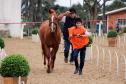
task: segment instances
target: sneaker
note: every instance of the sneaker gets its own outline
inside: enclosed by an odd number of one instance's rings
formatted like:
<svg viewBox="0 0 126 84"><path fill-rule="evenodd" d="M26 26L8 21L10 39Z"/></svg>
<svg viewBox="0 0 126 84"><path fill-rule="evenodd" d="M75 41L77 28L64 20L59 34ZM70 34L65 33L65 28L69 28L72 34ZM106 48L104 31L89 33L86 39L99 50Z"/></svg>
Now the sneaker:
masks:
<svg viewBox="0 0 126 84"><path fill-rule="evenodd" d="M66 57L64 60L65 63L68 63L68 59Z"/></svg>
<svg viewBox="0 0 126 84"><path fill-rule="evenodd" d="M79 70L77 69L75 69L74 74L77 74Z"/></svg>
<svg viewBox="0 0 126 84"><path fill-rule="evenodd" d="M79 75L82 75L82 70L79 70Z"/></svg>
<svg viewBox="0 0 126 84"><path fill-rule="evenodd" d="M71 61L70 64L73 65L76 63L73 61Z"/></svg>

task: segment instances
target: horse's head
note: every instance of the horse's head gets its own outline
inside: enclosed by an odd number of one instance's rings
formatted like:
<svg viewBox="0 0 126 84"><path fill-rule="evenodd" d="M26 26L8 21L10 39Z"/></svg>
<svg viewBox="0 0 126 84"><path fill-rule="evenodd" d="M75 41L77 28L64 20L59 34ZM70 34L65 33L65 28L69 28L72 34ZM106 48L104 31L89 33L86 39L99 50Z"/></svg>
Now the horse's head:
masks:
<svg viewBox="0 0 126 84"><path fill-rule="evenodd" d="M49 26L51 30L51 32L55 32L58 26L58 19L56 15L51 15L49 19Z"/></svg>

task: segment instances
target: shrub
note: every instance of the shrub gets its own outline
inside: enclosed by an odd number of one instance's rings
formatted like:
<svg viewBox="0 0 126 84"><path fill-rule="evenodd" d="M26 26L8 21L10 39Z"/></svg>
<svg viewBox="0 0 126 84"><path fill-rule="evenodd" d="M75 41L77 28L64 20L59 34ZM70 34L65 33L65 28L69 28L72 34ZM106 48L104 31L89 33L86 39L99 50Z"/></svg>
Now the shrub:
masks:
<svg viewBox="0 0 126 84"><path fill-rule="evenodd" d="M23 56L18 54L13 54L15 55L10 55L5 58L2 60L0 70L1 76L6 77L17 77L22 76L20 77L25 77L29 74L30 70L28 62Z"/></svg>
<svg viewBox="0 0 126 84"><path fill-rule="evenodd" d="M5 47L4 41L0 36L0 47L1 49Z"/></svg>
<svg viewBox="0 0 126 84"><path fill-rule="evenodd" d="M126 33L126 27L123 29L123 33Z"/></svg>
<svg viewBox="0 0 126 84"><path fill-rule="evenodd" d="M107 36L108 38L113 37L117 37L117 32L112 30L108 32Z"/></svg>
<svg viewBox="0 0 126 84"><path fill-rule="evenodd" d="M34 28L32 31L32 34L38 34L38 28Z"/></svg>
<svg viewBox="0 0 126 84"><path fill-rule="evenodd" d="M93 42L93 37L91 36L89 36L89 42L87 46L90 47Z"/></svg>

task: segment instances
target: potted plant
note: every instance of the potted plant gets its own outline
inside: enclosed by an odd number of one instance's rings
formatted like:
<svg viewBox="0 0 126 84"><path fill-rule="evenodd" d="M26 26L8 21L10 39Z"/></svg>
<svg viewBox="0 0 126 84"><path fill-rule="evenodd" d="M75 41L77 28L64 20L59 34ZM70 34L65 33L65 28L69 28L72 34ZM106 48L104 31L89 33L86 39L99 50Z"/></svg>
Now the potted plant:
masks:
<svg viewBox="0 0 126 84"><path fill-rule="evenodd" d="M4 49L5 46L4 41L1 36L0 39L0 49Z"/></svg>
<svg viewBox="0 0 126 84"><path fill-rule="evenodd" d="M124 27L123 30L124 36L126 36L126 27Z"/></svg>
<svg viewBox="0 0 126 84"><path fill-rule="evenodd" d="M4 58L1 63L0 69L0 73L4 80L4 84L18 84L19 78L20 77L21 77L21 84L22 84L22 82L25 82L23 84L27 84L27 77L30 71L29 65L27 60L21 55L17 54L12 54L14 55L10 55Z"/></svg>
<svg viewBox="0 0 126 84"><path fill-rule="evenodd" d="M38 28L34 28L32 31L32 41L35 42L39 42L39 37L38 32Z"/></svg>
<svg viewBox="0 0 126 84"><path fill-rule="evenodd" d="M0 36L0 57L3 58L3 56L7 56L6 55L4 48L5 46L4 41ZM1 59L0 58L0 60L1 60Z"/></svg>
<svg viewBox="0 0 126 84"><path fill-rule="evenodd" d="M115 47L117 44L117 32L113 30L110 30L107 35L108 39L108 45L111 47Z"/></svg>
<svg viewBox="0 0 126 84"><path fill-rule="evenodd" d="M93 37L91 36L89 36L89 42L86 48L86 60L88 60L90 55L91 55L91 46L93 42Z"/></svg>

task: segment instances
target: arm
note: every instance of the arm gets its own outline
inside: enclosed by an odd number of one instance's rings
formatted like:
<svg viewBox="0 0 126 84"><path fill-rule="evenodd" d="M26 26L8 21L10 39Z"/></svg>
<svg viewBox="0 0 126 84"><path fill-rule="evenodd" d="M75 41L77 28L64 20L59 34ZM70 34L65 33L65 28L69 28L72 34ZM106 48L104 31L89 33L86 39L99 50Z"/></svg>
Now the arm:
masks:
<svg viewBox="0 0 126 84"><path fill-rule="evenodd" d="M80 37L87 37L91 36L91 33L86 30L84 34L78 34L75 36Z"/></svg>
<svg viewBox="0 0 126 84"><path fill-rule="evenodd" d="M64 16L68 16L70 13L70 11L66 11L66 12L59 15L58 17L59 21L60 19L61 21Z"/></svg>
<svg viewBox="0 0 126 84"><path fill-rule="evenodd" d="M91 36L91 33L86 30L85 35L87 36Z"/></svg>
<svg viewBox="0 0 126 84"><path fill-rule="evenodd" d="M69 35L69 39L70 41L73 36L72 28L68 28Z"/></svg>

